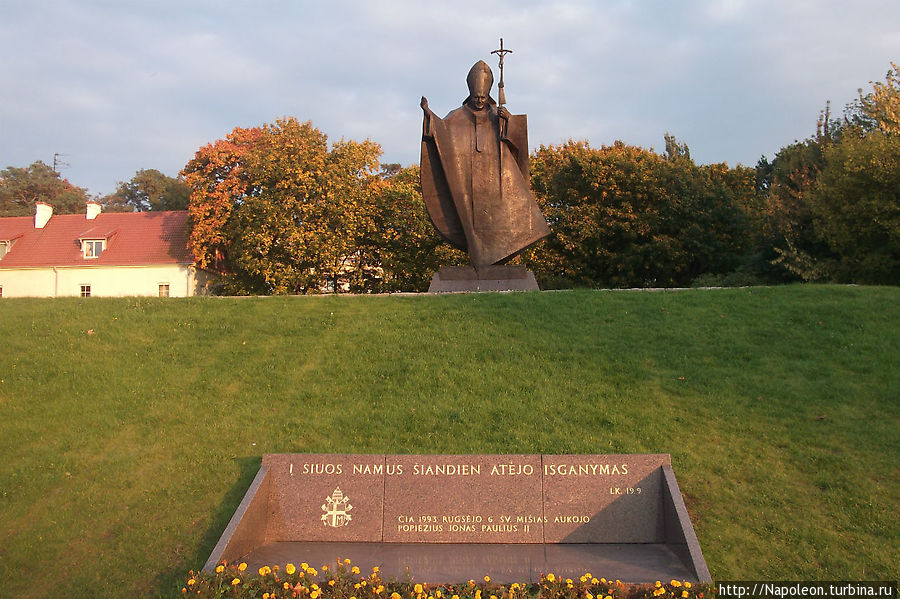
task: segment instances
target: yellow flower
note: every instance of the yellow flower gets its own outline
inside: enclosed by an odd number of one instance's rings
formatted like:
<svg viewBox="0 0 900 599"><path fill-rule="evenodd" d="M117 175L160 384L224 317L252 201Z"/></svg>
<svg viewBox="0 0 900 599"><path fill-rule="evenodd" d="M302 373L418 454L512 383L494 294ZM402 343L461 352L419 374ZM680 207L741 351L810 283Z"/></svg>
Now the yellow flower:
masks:
<svg viewBox="0 0 900 599"><path fill-rule="evenodd" d="M594 585L600 584L597 578L592 578L591 580L591 584Z"/></svg>
<svg viewBox="0 0 900 599"><path fill-rule="evenodd" d="M187 585L190 586L194 586L192 585L196 584L196 580L193 578L192 578L187 581Z"/></svg>
<svg viewBox="0 0 900 599"><path fill-rule="evenodd" d="M688 581L687 580L684 584L685 588L689 589L692 588L692 584Z"/></svg>
<svg viewBox="0 0 900 599"><path fill-rule="evenodd" d="M335 586L335 580L333 579L328 581L329 586Z"/></svg>
<svg viewBox="0 0 900 599"><path fill-rule="evenodd" d="M658 588L659 588L663 585L662 584L661 582L657 580L655 583L655 587Z"/></svg>
<svg viewBox="0 0 900 599"><path fill-rule="evenodd" d="M459 596L460 595L455 594L453 595L452 595L451 599L460 599Z"/></svg>
<svg viewBox="0 0 900 599"><path fill-rule="evenodd" d="M312 576L317 576L318 573L316 569L314 568L308 568L306 571Z"/></svg>
<svg viewBox="0 0 900 599"><path fill-rule="evenodd" d="M481 590L479 589L477 589L475 593L475 599L481 599Z"/></svg>
<svg viewBox="0 0 900 599"><path fill-rule="evenodd" d="M680 587L682 586L680 582L674 579L670 581L670 584L674 587Z"/></svg>
<svg viewBox="0 0 900 599"><path fill-rule="evenodd" d="M587 599L594 599L594 597L590 592L586 592L586 595Z"/></svg>
<svg viewBox="0 0 900 599"><path fill-rule="evenodd" d="M377 594L381 594L385 589L386 588L382 585L378 585L375 589L375 593Z"/></svg>
<svg viewBox="0 0 900 599"><path fill-rule="evenodd" d="M260 576L264 577L265 576L266 576L272 572L270 567L266 566L262 566L264 567L260 567L258 571Z"/></svg>
<svg viewBox="0 0 900 599"><path fill-rule="evenodd" d="M319 586L317 584L313 583L310 588L314 590L318 590L319 588Z"/></svg>
<svg viewBox="0 0 900 599"><path fill-rule="evenodd" d="M553 582L555 582L555 576L553 573L549 573L546 577L547 580L552 583Z"/></svg>
<svg viewBox="0 0 900 599"><path fill-rule="evenodd" d="M243 562L239 564L238 569L241 572L245 571L247 567L247 563Z"/></svg>
<svg viewBox="0 0 900 599"><path fill-rule="evenodd" d="M303 570L305 571L309 569L309 564L305 562L301 563L301 570Z"/></svg>
<svg viewBox="0 0 900 599"><path fill-rule="evenodd" d="M583 574L580 578L580 582L583 583L587 582L588 578L584 575Z"/></svg>
<svg viewBox="0 0 900 599"><path fill-rule="evenodd" d="M296 568L295 567L292 563L288 563L285 568L285 570L288 575L292 575L296 572Z"/></svg>
<svg viewBox="0 0 900 599"><path fill-rule="evenodd" d="M420 594L423 592L423 588L422 585L417 583L414 587L414 591L416 594Z"/></svg>
<svg viewBox="0 0 900 599"><path fill-rule="evenodd" d="M283 583L283 587L285 590L289 590L291 587L290 583L289 582L285 582Z"/></svg>
<svg viewBox="0 0 900 599"><path fill-rule="evenodd" d="M241 582L239 578L234 578L231 583L233 587L237 585Z"/></svg>
<svg viewBox="0 0 900 599"><path fill-rule="evenodd" d="M366 580L362 580L361 583L362 586L364 587L368 584Z"/></svg>
<svg viewBox="0 0 900 599"><path fill-rule="evenodd" d="M687 599L689 597L689 593L687 590L683 590L681 596L683 599Z"/></svg>
<svg viewBox="0 0 900 599"><path fill-rule="evenodd" d="M187 591L186 587L182 587L181 593L182 592L183 594L187 593Z"/></svg>
<svg viewBox="0 0 900 599"><path fill-rule="evenodd" d="M380 570L378 566L374 566L372 569L373 574L377 574Z"/></svg>
<svg viewBox="0 0 900 599"><path fill-rule="evenodd" d="M442 593L440 590L436 590L435 593L435 595L436 599L441 599L442 595Z"/></svg>
<svg viewBox="0 0 900 599"><path fill-rule="evenodd" d="M223 572L225 568L224 565L220 565L216 567L215 572L217 573L221 573Z"/></svg>
<svg viewBox="0 0 900 599"><path fill-rule="evenodd" d="M269 595L270 596L268 592L267 592L262 595L262 599L269 599Z"/></svg>
<svg viewBox="0 0 900 599"><path fill-rule="evenodd" d="M401 595L399 593L395 592L393 592L391 596L391 599L402 599Z"/></svg>
<svg viewBox="0 0 900 599"><path fill-rule="evenodd" d="M496 595L492 595L491 594L490 599L498 599Z"/></svg>
<svg viewBox="0 0 900 599"><path fill-rule="evenodd" d="M311 599L317 599L320 595L321 597L321 591L319 590L313 590L310 594Z"/></svg>
<svg viewBox="0 0 900 599"><path fill-rule="evenodd" d="M351 560L349 559L344 559L344 564L347 565L351 564Z"/></svg>
<svg viewBox="0 0 900 599"><path fill-rule="evenodd" d="M357 566L353 566L350 571L354 574L358 575L360 574L360 570ZM348 560L347 560L348 562L350 561Z"/></svg>
<svg viewBox="0 0 900 599"><path fill-rule="evenodd" d="M484 578L485 583L489 583L491 579L490 578L490 577L486 575Z"/></svg>
<svg viewBox="0 0 900 599"><path fill-rule="evenodd" d="M665 593L665 590L661 588L658 588L654 590L653 595L655 596L659 596Z"/></svg>
<svg viewBox="0 0 900 599"><path fill-rule="evenodd" d="M360 589L362 585L360 583L356 583L355 585L354 583L354 589L358 590Z"/></svg>

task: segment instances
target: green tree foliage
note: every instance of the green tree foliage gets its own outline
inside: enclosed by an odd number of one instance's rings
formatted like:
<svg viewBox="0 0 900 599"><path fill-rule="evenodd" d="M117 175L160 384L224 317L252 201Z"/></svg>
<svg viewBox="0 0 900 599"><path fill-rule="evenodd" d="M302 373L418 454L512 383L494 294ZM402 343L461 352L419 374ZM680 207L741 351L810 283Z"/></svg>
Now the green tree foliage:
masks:
<svg viewBox="0 0 900 599"><path fill-rule="evenodd" d="M571 141L561 146L541 146L532 156L532 186L552 229L550 239L526 253L526 260L546 286L573 285L627 287L688 285L701 274L725 274L737 268L749 245L747 209L753 205L753 171L749 169L729 169L726 165L696 166L690 158L688 148L667 135L667 156L618 142L595 150L586 143Z"/></svg>
<svg viewBox="0 0 900 599"><path fill-rule="evenodd" d="M187 209L191 189L182 179L169 177L154 169L143 169L136 172L135 176L128 182L119 182L115 193L105 197L101 201L106 211L132 211L139 212L150 211L183 210Z"/></svg>
<svg viewBox="0 0 900 599"><path fill-rule="evenodd" d="M366 250L370 262L381 267L381 278L374 290L385 292L404 291L427 291L432 275L442 266L467 264L468 260L465 253L455 249L442 240L430 220L422 198L419 166L402 167L398 165L387 165L383 173L383 180L374 198L375 220L374 234L368 239Z"/></svg>
<svg viewBox="0 0 900 599"><path fill-rule="evenodd" d="M328 148L327 137L309 123L290 118L250 129L235 128L226 138L202 147L182 172L192 191L189 208L193 222L191 244L199 266L220 272L224 276L226 293L313 293L351 271L354 277L366 279L365 266L353 263L359 256L359 241L372 231L370 196L378 182L377 172L380 147L372 142L341 141Z"/></svg>
<svg viewBox="0 0 900 599"><path fill-rule="evenodd" d="M846 108L842 120L831 120L829 107L821 114L815 136L783 148L771 164L763 158L757 166L757 189L765 214L765 246L771 248L771 262L793 276L807 281L824 280L845 282L898 284L898 243L900 196L898 189L900 121L900 71L893 63L885 83L873 83L873 92L865 94L860 90L858 100Z"/></svg>
<svg viewBox="0 0 900 599"><path fill-rule="evenodd" d="M56 214L78 213L84 211L88 197L86 190L75 186L62 177L49 166L40 161L36 161L26 168L9 167L0 172L0 217L34 215L36 202L43 202L52 206Z"/></svg>
<svg viewBox="0 0 900 599"><path fill-rule="evenodd" d="M859 108L862 113L873 120L878 128L884 132L893 135L900 135L900 67L892 61L891 70L887 72L885 82L871 82L874 90L868 94L863 94L863 90L859 90Z"/></svg>
<svg viewBox="0 0 900 599"><path fill-rule="evenodd" d="M769 262L775 267L772 271L774 276L786 280L798 278L805 280L817 280L825 277L825 270L820 261L831 254L813 225L810 198L820 171L824 163L824 140L819 137L795 143L780 150L771 163L762 158L757 166L757 188L765 215L763 249Z"/></svg>
<svg viewBox="0 0 900 599"><path fill-rule="evenodd" d="M838 143L825 148L825 164L816 182L810 208L817 233L828 246L835 257L826 263L830 278L840 282L900 284L900 133L886 133L884 128L857 135L846 133Z"/></svg>

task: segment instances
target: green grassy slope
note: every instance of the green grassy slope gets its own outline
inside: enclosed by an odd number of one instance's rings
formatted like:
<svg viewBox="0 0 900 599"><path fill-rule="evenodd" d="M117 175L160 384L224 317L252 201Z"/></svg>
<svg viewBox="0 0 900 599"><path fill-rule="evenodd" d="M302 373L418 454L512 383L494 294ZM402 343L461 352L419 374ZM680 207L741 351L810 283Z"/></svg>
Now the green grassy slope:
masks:
<svg viewBox="0 0 900 599"><path fill-rule="evenodd" d="M592 291L437 296L0 300L0 594L37 597L171 594L187 569L201 567L257 470L263 452L446 453L669 453L711 571L716 579L900 579L900 522L900 288L792 286L788 287L676 292Z"/></svg>

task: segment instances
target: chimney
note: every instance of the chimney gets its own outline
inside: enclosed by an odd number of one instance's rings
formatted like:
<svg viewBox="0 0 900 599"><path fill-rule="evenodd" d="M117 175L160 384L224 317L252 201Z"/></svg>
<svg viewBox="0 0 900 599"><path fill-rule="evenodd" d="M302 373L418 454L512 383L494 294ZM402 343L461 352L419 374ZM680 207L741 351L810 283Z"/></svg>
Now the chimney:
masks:
<svg viewBox="0 0 900 599"><path fill-rule="evenodd" d="M36 202L35 205L36 210L35 215L35 229L43 229L52 216L53 210L52 206L43 202Z"/></svg>
<svg viewBox="0 0 900 599"><path fill-rule="evenodd" d="M92 201L88 201L86 205L86 219L91 220L95 219L101 212L101 204L97 202Z"/></svg>

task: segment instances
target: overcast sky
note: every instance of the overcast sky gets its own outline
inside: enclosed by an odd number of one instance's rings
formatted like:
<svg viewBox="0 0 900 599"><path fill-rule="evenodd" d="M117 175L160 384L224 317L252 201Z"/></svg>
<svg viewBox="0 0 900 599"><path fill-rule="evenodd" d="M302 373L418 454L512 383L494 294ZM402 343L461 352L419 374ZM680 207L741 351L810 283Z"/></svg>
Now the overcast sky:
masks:
<svg viewBox="0 0 900 599"><path fill-rule="evenodd" d="M482 58L495 69L500 36L513 52L504 60L508 108L514 113L528 113L531 149L578 138L596 147L616 141L662 150L666 131L687 143L696 162L754 165L763 154L771 158L781 147L814 134L817 115L828 99L837 113L872 81L883 80L892 60L900 63L900 1L762 0L560 0L487 2L240 0L81 0L0 0L0 168L27 166L37 159L52 165L55 152L61 154L63 176L95 195L111 193L139 169L154 168L174 177L202 145L224 137L236 126L257 126L287 115L310 121L332 140L368 138L382 144L382 162L418 163L421 131L420 97L425 94L433 111L442 115L457 107L467 94L465 77L472 64Z"/></svg>

